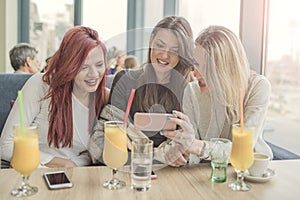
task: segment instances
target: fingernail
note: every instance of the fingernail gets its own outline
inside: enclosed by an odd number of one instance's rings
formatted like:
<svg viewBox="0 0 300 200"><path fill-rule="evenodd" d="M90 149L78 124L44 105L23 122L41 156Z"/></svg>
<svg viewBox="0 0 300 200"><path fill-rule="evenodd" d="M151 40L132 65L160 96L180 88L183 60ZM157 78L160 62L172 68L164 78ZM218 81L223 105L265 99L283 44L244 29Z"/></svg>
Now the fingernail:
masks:
<svg viewBox="0 0 300 200"><path fill-rule="evenodd" d="M158 133L160 133L160 135L164 135L164 130L162 130Z"/></svg>
<svg viewBox="0 0 300 200"><path fill-rule="evenodd" d="M174 114L176 114L176 111L174 110L171 112Z"/></svg>
<svg viewBox="0 0 300 200"><path fill-rule="evenodd" d="M172 118L169 116L167 116L167 120L170 120Z"/></svg>

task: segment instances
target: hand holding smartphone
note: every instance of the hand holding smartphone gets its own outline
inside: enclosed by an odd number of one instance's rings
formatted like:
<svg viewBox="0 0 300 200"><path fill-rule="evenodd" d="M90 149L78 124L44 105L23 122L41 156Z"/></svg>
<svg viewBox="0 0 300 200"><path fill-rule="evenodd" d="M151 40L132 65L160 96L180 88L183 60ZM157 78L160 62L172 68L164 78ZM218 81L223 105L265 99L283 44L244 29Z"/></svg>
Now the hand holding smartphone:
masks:
<svg viewBox="0 0 300 200"><path fill-rule="evenodd" d="M47 184L50 190L51 189L55 189L70 188L74 185L72 183L64 171L55 171L53 172L48 172L44 173L44 177Z"/></svg>
<svg viewBox="0 0 300 200"><path fill-rule="evenodd" d="M176 130L176 123L175 123L171 121L167 120L167 116L172 117L172 115L171 114L163 113L146 113L136 112L134 116L134 123L135 129L143 131L151 131L170 130Z"/></svg>

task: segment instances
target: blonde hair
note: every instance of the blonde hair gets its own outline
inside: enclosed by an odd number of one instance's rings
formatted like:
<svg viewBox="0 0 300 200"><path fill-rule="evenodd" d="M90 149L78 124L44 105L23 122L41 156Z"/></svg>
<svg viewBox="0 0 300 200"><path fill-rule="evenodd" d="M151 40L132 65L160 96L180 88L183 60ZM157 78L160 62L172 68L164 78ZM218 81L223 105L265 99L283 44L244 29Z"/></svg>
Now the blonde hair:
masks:
<svg viewBox="0 0 300 200"><path fill-rule="evenodd" d="M248 87L248 80L250 76L250 69L247 57L243 46L239 38L230 30L221 26L209 26L200 33L195 42L196 44L196 48L201 47L206 51L204 69L200 70L200 74L202 72L210 92L213 92L218 102L223 101L222 104L226 106L226 112L232 124L238 122L240 118L240 110L239 106L240 104L239 91L242 90L243 98Z"/></svg>
<svg viewBox="0 0 300 200"><path fill-rule="evenodd" d="M135 56L127 56L124 63L124 68L127 69L133 69L137 67L138 66L137 59Z"/></svg>

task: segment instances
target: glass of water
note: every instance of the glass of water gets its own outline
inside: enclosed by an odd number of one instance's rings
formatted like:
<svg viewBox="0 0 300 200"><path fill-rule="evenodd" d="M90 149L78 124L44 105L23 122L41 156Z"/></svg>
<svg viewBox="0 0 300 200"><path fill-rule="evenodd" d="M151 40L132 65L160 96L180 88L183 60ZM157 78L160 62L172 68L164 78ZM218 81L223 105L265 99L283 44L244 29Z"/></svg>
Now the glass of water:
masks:
<svg viewBox="0 0 300 200"><path fill-rule="evenodd" d="M153 153L153 141L148 139L149 138L142 138L140 139L136 139L132 141L131 158L131 187L136 190L139 191L147 191L151 186L151 173L152 169Z"/></svg>

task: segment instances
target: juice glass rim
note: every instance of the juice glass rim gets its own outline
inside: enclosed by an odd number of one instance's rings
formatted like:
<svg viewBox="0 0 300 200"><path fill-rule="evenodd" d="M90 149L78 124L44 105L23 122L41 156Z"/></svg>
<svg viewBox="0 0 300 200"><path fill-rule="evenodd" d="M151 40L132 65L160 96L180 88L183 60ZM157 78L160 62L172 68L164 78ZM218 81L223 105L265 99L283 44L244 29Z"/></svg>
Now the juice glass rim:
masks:
<svg viewBox="0 0 300 200"><path fill-rule="evenodd" d="M29 129L33 129L38 128L38 126L34 124L35 125L24 125L24 128ZM14 124L13 127L16 128L21 128L21 125L19 124Z"/></svg>

